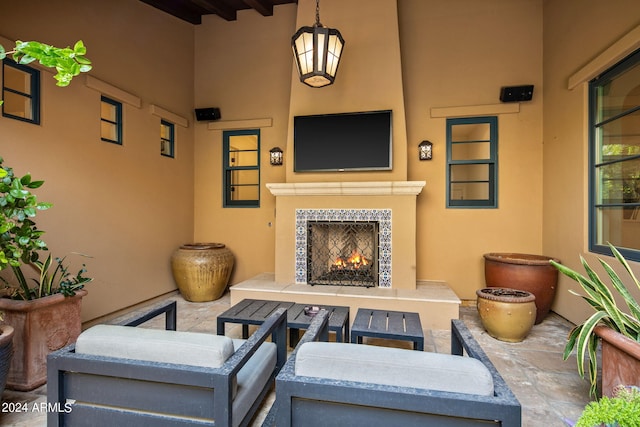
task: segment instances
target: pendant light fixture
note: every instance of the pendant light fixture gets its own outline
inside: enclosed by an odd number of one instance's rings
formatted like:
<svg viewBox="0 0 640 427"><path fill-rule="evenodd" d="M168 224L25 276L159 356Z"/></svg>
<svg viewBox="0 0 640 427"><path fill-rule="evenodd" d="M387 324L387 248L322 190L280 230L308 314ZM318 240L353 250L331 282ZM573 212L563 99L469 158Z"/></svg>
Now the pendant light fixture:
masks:
<svg viewBox="0 0 640 427"><path fill-rule="evenodd" d="M319 10L319 0L316 0L316 21L313 27L305 26L301 27L292 37L292 44L293 52L301 82L313 87L324 87L334 82L345 41L338 30L325 27L320 23Z"/></svg>

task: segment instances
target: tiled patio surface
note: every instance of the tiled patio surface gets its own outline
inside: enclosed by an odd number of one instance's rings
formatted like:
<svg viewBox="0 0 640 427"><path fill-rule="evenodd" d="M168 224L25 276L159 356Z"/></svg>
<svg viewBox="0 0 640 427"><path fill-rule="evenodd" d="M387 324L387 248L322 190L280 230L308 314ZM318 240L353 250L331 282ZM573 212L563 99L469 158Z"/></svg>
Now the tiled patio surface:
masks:
<svg viewBox="0 0 640 427"><path fill-rule="evenodd" d="M556 314L550 314L544 322L534 327L530 335L522 343L505 343L489 337L483 330L474 307L461 307L459 317L466 322L476 338L511 388L523 406L523 427L564 427L563 418L576 419L589 399L587 382L579 378L576 372L574 356L566 362L562 360L562 350L571 324ZM202 303L188 303L178 295L169 297L178 301L178 329L211 333L216 332L216 316L230 306L229 293L217 301ZM40 427L46 425L46 413L30 412L24 413L0 413L0 426ZM441 330L425 330L425 351L449 353L450 332ZM27 403L31 409L34 403L46 402L46 385L31 392L23 393L7 390L2 395L3 402L14 402ZM275 396L272 392L265 401L262 409L253 422L252 426L260 426ZM368 340L367 344L402 346L411 345L404 342L384 342L380 340ZM239 325L227 325L227 335L240 338L241 330ZM163 323L157 322L158 327L163 327Z"/></svg>

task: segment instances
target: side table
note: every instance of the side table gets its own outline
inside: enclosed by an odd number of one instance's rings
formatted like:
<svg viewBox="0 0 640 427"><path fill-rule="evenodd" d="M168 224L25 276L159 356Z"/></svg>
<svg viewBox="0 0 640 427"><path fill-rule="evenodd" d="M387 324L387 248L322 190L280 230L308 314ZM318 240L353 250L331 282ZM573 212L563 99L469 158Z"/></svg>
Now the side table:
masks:
<svg viewBox="0 0 640 427"><path fill-rule="evenodd" d="M351 343L362 343L362 337L370 337L400 340L404 340L413 342L413 350L424 351L424 336L419 315L418 313L359 308L357 314L351 329Z"/></svg>

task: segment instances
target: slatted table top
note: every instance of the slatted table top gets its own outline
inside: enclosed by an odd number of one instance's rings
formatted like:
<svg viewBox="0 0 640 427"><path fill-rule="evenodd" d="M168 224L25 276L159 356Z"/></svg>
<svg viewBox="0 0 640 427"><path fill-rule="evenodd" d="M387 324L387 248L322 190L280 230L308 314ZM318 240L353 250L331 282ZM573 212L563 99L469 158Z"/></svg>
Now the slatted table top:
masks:
<svg viewBox="0 0 640 427"><path fill-rule="evenodd" d="M357 313L353 324L351 328L351 341L360 343L365 336L370 337L414 341L414 349L422 350L424 343L424 336L420 318L418 313L360 308Z"/></svg>

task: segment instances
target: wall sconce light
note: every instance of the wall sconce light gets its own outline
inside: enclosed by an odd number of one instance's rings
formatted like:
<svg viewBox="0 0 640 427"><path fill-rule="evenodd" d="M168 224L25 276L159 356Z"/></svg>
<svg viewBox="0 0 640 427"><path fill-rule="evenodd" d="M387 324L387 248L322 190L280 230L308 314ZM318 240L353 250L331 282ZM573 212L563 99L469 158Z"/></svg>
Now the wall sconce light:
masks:
<svg viewBox="0 0 640 427"><path fill-rule="evenodd" d="M279 147L275 147L270 150L270 164L273 166L281 166L283 163L283 151Z"/></svg>
<svg viewBox="0 0 640 427"><path fill-rule="evenodd" d="M321 87L333 84L335 79L343 47L345 42L338 30L326 27L320 23L319 10L319 0L316 0L316 21L313 27L303 26L292 36L292 47L295 60L301 81L311 87Z"/></svg>
<svg viewBox="0 0 640 427"><path fill-rule="evenodd" d="M425 140L420 143L418 147L419 147L419 158L421 161L424 160L432 160L432 148L433 144L429 141Z"/></svg>

